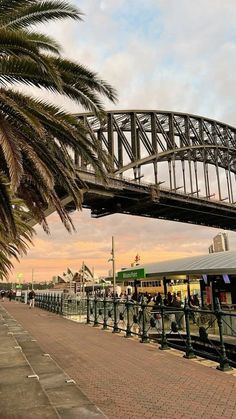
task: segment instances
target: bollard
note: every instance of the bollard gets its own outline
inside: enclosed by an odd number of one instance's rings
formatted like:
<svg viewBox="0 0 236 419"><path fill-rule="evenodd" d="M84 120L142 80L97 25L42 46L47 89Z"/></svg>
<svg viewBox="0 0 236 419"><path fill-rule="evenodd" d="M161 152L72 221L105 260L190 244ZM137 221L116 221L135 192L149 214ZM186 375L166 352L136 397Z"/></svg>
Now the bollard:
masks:
<svg viewBox="0 0 236 419"><path fill-rule="evenodd" d="M104 330L108 329L107 322L107 306L106 295L104 295L103 306L104 304L104 311L103 326L103 330Z"/></svg>
<svg viewBox="0 0 236 419"><path fill-rule="evenodd" d="M147 343L149 342L149 338L147 332L147 327L146 316L147 306L144 301L144 298L142 298L141 306L142 324L142 329L141 338L140 342L143 343Z"/></svg>
<svg viewBox="0 0 236 419"><path fill-rule="evenodd" d="M90 324L90 303L89 294L87 291L87 318L86 323L89 324Z"/></svg>
<svg viewBox="0 0 236 419"><path fill-rule="evenodd" d="M164 319L164 308L163 301L161 298L161 307L160 305L161 313L162 325L161 342L161 346L158 348L161 350L168 350L170 349L167 342L165 330Z"/></svg>
<svg viewBox="0 0 236 419"><path fill-rule="evenodd" d="M223 325L222 318L223 316L219 301L218 297L216 300L216 307L215 314L217 318L218 328L219 328L220 346L220 363L217 367L218 370L223 371L223 372L232 370L232 369L229 364L229 361L227 357L224 343L223 334Z"/></svg>
<svg viewBox="0 0 236 419"><path fill-rule="evenodd" d="M114 314L114 318L113 333L119 333L120 331L118 325L118 315L117 311L118 307L118 301L116 297L114 296L113 300Z"/></svg>
<svg viewBox="0 0 236 419"><path fill-rule="evenodd" d="M184 356L183 357L188 359L192 359L196 358L196 355L194 353L194 352L191 341L191 335L189 318L190 308L188 304L187 298L185 298L184 312L186 325L186 352Z"/></svg>
<svg viewBox="0 0 236 419"><path fill-rule="evenodd" d="M128 296L127 295L127 300L125 304L126 307L127 317L126 333L125 337L128 338L132 336L132 334L130 322L130 313L131 305L132 303L128 300Z"/></svg>

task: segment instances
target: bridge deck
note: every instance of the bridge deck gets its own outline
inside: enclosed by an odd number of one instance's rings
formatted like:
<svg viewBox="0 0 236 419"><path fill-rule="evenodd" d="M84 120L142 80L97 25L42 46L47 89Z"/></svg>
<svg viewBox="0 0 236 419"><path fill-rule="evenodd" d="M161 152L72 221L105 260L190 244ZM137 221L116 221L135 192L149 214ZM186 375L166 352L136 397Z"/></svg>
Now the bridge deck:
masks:
<svg viewBox="0 0 236 419"><path fill-rule="evenodd" d="M25 304L4 302L4 306L11 314L37 341L43 350L51 355L54 360L75 380L85 395L105 413L109 419L130 418L213 418L236 418L236 372L230 373L223 373L215 369L215 365L209 361L186 360L177 351L159 351L155 345L149 344L140 344L136 339L126 339L121 336L86 325L73 322L56 315L37 308L30 310Z"/></svg>

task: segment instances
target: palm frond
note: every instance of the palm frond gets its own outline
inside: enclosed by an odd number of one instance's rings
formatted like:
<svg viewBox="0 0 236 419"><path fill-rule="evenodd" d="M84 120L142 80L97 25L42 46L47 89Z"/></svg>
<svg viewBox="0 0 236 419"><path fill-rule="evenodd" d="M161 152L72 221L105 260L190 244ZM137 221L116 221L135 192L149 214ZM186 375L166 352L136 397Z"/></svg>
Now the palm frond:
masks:
<svg viewBox="0 0 236 419"><path fill-rule="evenodd" d="M0 70L1 78L0 82L4 82L4 74L7 73L8 66L10 71L22 69L21 63L23 59L30 64L30 63L34 63L36 72L41 69L42 75L57 86L58 91L60 92L61 86L61 81L59 73L56 67L50 57L46 55L40 54L38 45L27 38L26 33L22 31L16 32L0 28L0 54L1 58L0 63ZM12 84L13 77L8 77L7 82Z"/></svg>
<svg viewBox="0 0 236 419"><path fill-rule="evenodd" d="M29 1L18 2L18 5L14 4L7 14L5 8L5 12L0 17L0 26L16 30L40 23L68 18L75 20L81 20L82 13L78 8L74 7L66 2L57 0L53 1L48 0L42 1L33 0Z"/></svg>
<svg viewBox="0 0 236 419"><path fill-rule="evenodd" d="M14 126L20 128L24 125L28 126L33 131L35 131L35 135L42 137L44 133L44 128L38 119L33 116L31 112L28 111L18 103L18 96L11 95L11 91L6 89L1 88L0 91L0 109L3 117L7 118L10 123L14 123ZM16 97L16 100L13 98Z"/></svg>
<svg viewBox="0 0 236 419"><path fill-rule="evenodd" d="M54 39L53 38L42 33L30 31L24 31L24 33L29 41L33 43L39 49L47 52L51 52L58 55L61 51L61 47L59 43Z"/></svg>
<svg viewBox="0 0 236 419"><path fill-rule="evenodd" d="M0 148L1 146L6 161L8 165L10 177L11 182L13 191L16 191L23 173L22 161L22 157L20 149L18 145L14 140L14 134L7 120L0 116Z"/></svg>
<svg viewBox="0 0 236 419"><path fill-rule="evenodd" d="M81 64L59 57L52 57L51 59L54 63L54 64L58 69L64 82L65 83L79 88L80 85L84 84L93 91L100 93L113 102L117 102L117 93L115 89L110 85L104 81L99 78L97 74Z"/></svg>
<svg viewBox="0 0 236 419"><path fill-rule="evenodd" d="M9 193L9 184L8 184L6 179L0 171L0 218L1 222L4 227L7 234L11 232L13 236L16 236L16 227L14 218L13 214L13 210Z"/></svg>
<svg viewBox="0 0 236 419"><path fill-rule="evenodd" d="M93 112L99 116L104 116L104 109L100 97L96 94L96 90L102 90L102 82L99 83L95 91L94 87L90 87L90 82L88 79L81 80L77 76L77 83L75 83L74 76L71 81L69 75L65 76L57 66L57 61L52 58L54 57L48 57L48 63L57 73L62 82L60 90L56 83L51 79L41 70L38 67L33 61L30 61L23 57L20 60L14 57L9 57L8 59L2 60L1 66L2 68L0 74L0 83L15 83L19 82L30 86L43 87L53 92L61 93L82 105L85 109ZM115 92L111 87L107 94L115 100ZM94 85L95 81L90 80ZM103 93L105 94L106 88Z"/></svg>
<svg viewBox="0 0 236 419"><path fill-rule="evenodd" d="M7 278L8 272L13 266L11 260L14 257L17 261L22 256L27 253L29 246L33 244L32 239L34 233L34 229L28 225L28 224L25 220L25 209L23 201L14 198L8 186L7 186L9 197L11 204L14 221L16 229L15 230L15 234L13 235L11 230L7 229L5 224L0 224L0 276Z"/></svg>

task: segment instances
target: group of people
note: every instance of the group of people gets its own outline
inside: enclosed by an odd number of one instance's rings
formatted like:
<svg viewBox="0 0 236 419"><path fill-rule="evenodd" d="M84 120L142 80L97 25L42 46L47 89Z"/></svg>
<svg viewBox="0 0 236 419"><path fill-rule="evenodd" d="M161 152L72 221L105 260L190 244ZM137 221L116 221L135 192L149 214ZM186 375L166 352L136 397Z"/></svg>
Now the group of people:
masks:
<svg viewBox="0 0 236 419"><path fill-rule="evenodd" d="M2 302L4 302L5 297L9 299L10 302L13 298L14 301L16 297L16 291L12 290L3 290L3 288L0 292L0 297ZM33 308L34 307L35 299L35 294L34 290L32 290L28 293L29 307L29 308Z"/></svg>
<svg viewBox="0 0 236 419"><path fill-rule="evenodd" d="M16 296L16 292L12 290L1 290L0 294L1 296L1 301L5 301L4 300L6 296L9 300L10 302L13 298L14 300Z"/></svg>

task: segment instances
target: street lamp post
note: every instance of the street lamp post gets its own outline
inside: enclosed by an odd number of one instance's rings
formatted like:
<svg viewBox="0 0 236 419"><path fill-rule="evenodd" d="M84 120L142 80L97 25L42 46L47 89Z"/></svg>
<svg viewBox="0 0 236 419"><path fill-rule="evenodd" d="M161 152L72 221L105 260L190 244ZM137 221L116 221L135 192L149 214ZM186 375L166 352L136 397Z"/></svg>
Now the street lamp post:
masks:
<svg viewBox="0 0 236 419"><path fill-rule="evenodd" d="M113 293L115 298L116 285L116 281L115 264L115 251L114 236L112 236L112 247L111 256L112 256L108 261L108 262L112 262L112 269L113 285Z"/></svg>
<svg viewBox="0 0 236 419"><path fill-rule="evenodd" d="M113 294L115 298L116 286L116 281L115 264L115 251L114 236L112 236L112 265L113 281Z"/></svg>

